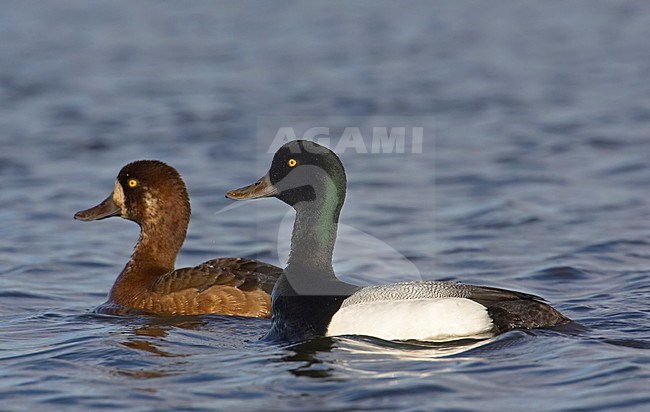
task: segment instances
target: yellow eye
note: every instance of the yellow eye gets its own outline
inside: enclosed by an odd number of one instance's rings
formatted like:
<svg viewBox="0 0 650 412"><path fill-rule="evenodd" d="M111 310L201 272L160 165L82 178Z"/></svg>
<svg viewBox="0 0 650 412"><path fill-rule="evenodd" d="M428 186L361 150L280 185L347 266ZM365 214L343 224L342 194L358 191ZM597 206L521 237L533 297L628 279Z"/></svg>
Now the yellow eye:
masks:
<svg viewBox="0 0 650 412"><path fill-rule="evenodd" d="M294 159L290 159L288 162L288 166L291 167L295 167L297 165L297 161Z"/></svg>
<svg viewBox="0 0 650 412"><path fill-rule="evenodd" d="M128 182L128 186L132 188L136 187L138 184L137 180L133 179L130 179Z"/></svg>

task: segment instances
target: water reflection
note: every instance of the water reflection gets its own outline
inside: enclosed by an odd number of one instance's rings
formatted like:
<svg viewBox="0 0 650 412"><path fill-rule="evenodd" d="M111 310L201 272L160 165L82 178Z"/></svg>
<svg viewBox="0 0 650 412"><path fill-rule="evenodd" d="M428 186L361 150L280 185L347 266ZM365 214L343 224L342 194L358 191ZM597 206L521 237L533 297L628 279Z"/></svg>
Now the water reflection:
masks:
<svg viewBox="0 0 650 412"><path fill-rule="evenodd" d="M342 337L338 338L339 342L338 349L351 354L362 355L375 355L390 356L397 359L412 360L416 359L425 360L429 360L443 358L465 353L469 351L489 344L494 339L485 339L481 340L469 339L438 343L434 342L412 341L387 341L372 337Z"/></svg>
<svg viewBox="0 0 650 412"><path fill-rule="evenodd" d="M491 344L495 339L481 340L474 340L470 339L439 343L415 341L389 341L367 336L344 336L333 338L318 338L285 348L289 353L279 359L283 362L297 362L301 365L288 370L296 376L320 379L337 377L336 370L341 368L348 369L347 363L339 360L356 358L358 361L378 359L384 359L388 356L398 360L421 360L425 361L451 359L455 355L463 354L475 349ZM478 356L477 352L470 356Z"/></svg>
<svg viewBox="0 0 650 412"><path fill-rule="evenodd" d="M335 346L335 340L331 338L317 338L312 340L288 347L289 354L280 359L284 362L301 362L300 366L289 370L294 376L302 376L312 378L330 378L334 369L318 357L318 354L330 352Z"/></svg>
<svg viewBox="0 0 650 412"><path fill-rule="evenodd" d="M162 357L185 357L190 355L184 354L173 354L167 351L162 350L159 346L164 343L171 329L175 328L189 330L197 330L206 325L206 321L198 317L155 317L147 318L147 323L143 325L135 327L132 330L123 332L126 336L126 340L120 344L129 348L150 353Z"/></svg>
<svg viewBox="0 0 650 412"><path fill-rule="evenodd" d="M132 337L129 337L121 344L127 347L136 350L145 351L158 356L164 357L168 357L185 356L183 355L175 355L161 349L155 344L148 340L140 339L136 339ZM137 328L132 331L136 336L142 336L158 338L165 338L168 333L163 327L157 326L150 327L146 326L144 327ZM155 339L160 341L164 341L164 339Z"/></svg>
<svg viewBox="0 0 650 412"><path fill-rule="evenodd" d="M116 325L120 329L112 335L120 337L116 344L120 347L127 348L127 351L116 357L110 366L109 374L124 376L139 379L154 379L172 376L181 373L190 362L192 354L187 345L169 339L170 334L177 330L185 330L189 331L198 330L205 327L207 320L197 316L177 317L119 316L102 314L92 314L92 319L104 322L110 322ZM134 356L133 351L144 355Z"/></svg>

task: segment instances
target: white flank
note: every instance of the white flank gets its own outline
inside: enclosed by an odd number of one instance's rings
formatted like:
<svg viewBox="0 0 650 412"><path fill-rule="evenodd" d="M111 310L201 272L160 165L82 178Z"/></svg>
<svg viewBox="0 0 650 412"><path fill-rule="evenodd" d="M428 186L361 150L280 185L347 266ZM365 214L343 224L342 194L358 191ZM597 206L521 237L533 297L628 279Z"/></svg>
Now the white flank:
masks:
<svg viewBox="0 0 650 412"><path fill-rule="evenodd" d="M486 338L494 335L492 330L493 324L484 306L472 300L461 298L437 298L435 299L426 299L370 302L353 305L340 309L331 319L325 336L356 335L372 336L386 340L398 340L447 341L466 338Z"/></svg>

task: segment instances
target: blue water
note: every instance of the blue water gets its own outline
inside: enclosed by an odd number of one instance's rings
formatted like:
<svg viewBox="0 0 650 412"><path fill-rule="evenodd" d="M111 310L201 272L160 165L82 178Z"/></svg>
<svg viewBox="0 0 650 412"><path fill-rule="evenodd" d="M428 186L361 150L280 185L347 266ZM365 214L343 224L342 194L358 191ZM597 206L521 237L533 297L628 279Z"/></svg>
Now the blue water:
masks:
<svg viewBox="0 0 650 412"><path fill-rule="evenodd" d="M562 410L593 409L646 410L650 404L650 80L650 5L644 2L346 2L315 4L288 2L18 1L3 3L0 24L0 394L3 410L162 410ZM338 128L395 122L394 115L424 126L423 153L364 154L352 149L340 153L350 178L335 268L342 279L364 285L418 278L453 280L502 287L538 294L585 327L585 331L513 331L481 343L427 347L360 339L324 339L293 347L257 341L269 327L269 320L206 316L185 318L117 317L93 315L129 256L138 234L136 224L115 218L89 224L72 220L73 214L105 198L121 166L135 159L158 158L176 167L186 180L194 212L178 266L193 265L218 256L250 256L278 264L284 260L291 216L286 206L272 199L233 205L222 194L259 178L271 161L268 121Z"/></svg>

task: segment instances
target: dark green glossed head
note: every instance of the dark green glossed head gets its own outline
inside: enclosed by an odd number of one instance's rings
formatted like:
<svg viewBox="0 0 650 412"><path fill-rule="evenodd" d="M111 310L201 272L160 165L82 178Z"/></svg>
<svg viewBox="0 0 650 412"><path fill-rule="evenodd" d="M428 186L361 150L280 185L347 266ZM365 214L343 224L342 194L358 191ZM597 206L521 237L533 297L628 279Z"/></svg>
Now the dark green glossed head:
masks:
<svg viewBox="0 0 650 412"><path fill-rule="evenodd" d="M336 203L342 203L345 197L346 179L344 168L338 156L328 148L310 141L299 140L285 143L275 154L271 166L267 174L253 184L227 192L226 197L236 200L245 200L266 197L275 197L294 207L304 202L336 198Z"/></svg>

